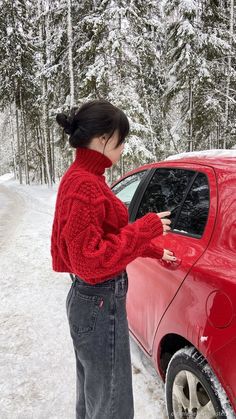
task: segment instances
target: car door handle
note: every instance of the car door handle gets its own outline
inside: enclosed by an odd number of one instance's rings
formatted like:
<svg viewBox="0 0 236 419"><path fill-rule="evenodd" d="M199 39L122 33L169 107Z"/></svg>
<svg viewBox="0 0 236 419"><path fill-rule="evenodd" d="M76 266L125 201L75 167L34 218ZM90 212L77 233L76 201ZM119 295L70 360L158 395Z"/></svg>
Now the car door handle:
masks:
<svg viewBox="0 0 236 419"><path fill-rule="evenodd" d="M164 267L168 269L173 270L177 269L180 265L182 261L181 259L177 258L177 260L175 261L165 261L161 259L158 260L160 264Z"/></svg>

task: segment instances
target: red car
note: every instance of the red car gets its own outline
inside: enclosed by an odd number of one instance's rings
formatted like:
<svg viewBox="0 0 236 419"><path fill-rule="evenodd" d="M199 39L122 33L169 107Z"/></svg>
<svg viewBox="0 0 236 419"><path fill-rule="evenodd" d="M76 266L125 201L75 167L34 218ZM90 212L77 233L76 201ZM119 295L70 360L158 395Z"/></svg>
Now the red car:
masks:
<svg viewBox="0 0 236 419"><path fill-rule="evenodd" d="M166 262L149 258L138 258L127 266L129 281L129 289L127 299L127 308L130 332L142 349L152 360L161 377L165 382L167 407L169 418L184 418L211 419L220 417L235 418L236 406L236 151L228 151L228 157L226 152L219 153L205 152L186 154L181 158L176 157L160 162L143 166L126 174L112 186L112 191L129 207L130 223L149 212L159 212L171 210L172 230L166 235L155 239L157 244L174 252L177 262Z"/></svg>

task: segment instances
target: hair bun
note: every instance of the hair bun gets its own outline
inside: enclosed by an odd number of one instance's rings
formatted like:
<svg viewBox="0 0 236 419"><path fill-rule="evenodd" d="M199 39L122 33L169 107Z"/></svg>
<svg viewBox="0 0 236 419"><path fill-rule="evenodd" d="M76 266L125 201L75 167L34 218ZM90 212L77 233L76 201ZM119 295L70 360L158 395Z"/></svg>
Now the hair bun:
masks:
<svg viewBox="0 0 236 419"><path fill-rule="evenodd" d="M72 127L71 118L67 116L67 115L63 113L60 113L56 115L56 120L59 125L64 128L65 133L69 134L70 136L72 133Z"/></svg>
<svg viewBox="0 0 236 419"><path fill-rule="evenodd" d="M73 134L78 128L78 122L76 118L76 116L78 109L77 107L72 107L74 108L71 108L69 116L63 113L60 113L56 115L56 120L59 125L64 128L65 133L70 134L68 135L73 135Z"/></svg>

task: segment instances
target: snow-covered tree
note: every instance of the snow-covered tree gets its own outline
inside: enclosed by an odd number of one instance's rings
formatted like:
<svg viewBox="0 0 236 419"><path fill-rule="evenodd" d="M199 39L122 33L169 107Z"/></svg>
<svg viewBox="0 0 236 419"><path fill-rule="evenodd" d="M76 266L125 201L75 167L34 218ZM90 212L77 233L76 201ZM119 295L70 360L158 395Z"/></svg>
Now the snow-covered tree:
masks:
<svg viewBox="0 0 236 419"><path fill-rule="evenodd" d="M15 0L0 0L1 9L0 20L0 108L3 112L4 132L0 137L1 151L7 138L12 154L11 165L21 182L37 181L52 184L56 178L61 176L73 159L73 151L55 121L55 115L92 98L105 98L123 109L129 117L131 125L131 134L120 164L115 167L111 176L116 177L121 173L141 164L161 158L170 153L201 148L232 147L236 139L235 113L236 109L235 34L235 10L234 0L148 0L144 2L140 0L82 0L78 2L74 0ZM9 163L9 151L6 159Z"/></svg>
<svg viewBox="0 0 236 419"><path fill-rule="evenodd" d="M168 0L165 5L165 11L167 18L167 45L166 55L169 68L167 85L165 94L167 106L171 109L174 103L178 103L180 110L180 121L178 125L182 140L187 141L188 145L187 149L190 150L204 146L206 147L213 142L219 141L219 127L223 128L225 124L227 94L222 94L226 89L226 70L228 61L227 57L232 56L232 42L230 42L228 25L229 17L227 9L222 9L222 2L218 1L201 2L194 0L176 0L172 1ZM233 78L235 71L231 65L229 71Z"/></svg>
<svg viewBox="0 0 236 419"><path fill-rule="evenodd" d="M1 81L0 86L1 108L4 109L11 105L11 112L14 112L16 120L17 152L17 160L18 164L20 181L22 181L22 168L24 165L25 178L27 183L29 183L29 158L28 123L32 118L34 114L34 101L37 94L37 87L35 84L35 48L31 39L32 23L30 16L30 4L25 0L17 0L13 2L9 0L2 1L0 24L0 36L1 40L0 47L0 75Z"/></svg>
<svg viewBox="0 0 236 419"><path fill-rule="evenodd" d="M85 98L106 98L124 110L130 119L132 132L127 146L125 159L129 161L132 155L133 164L137 164L142 156L148 159L155 159L158 151L161 130L160 125L161 119L159 109L158 98L161 94L159 77L160 35L160 23L158 7L155 1L151 0L144 2L133 0L128 4L125 0L110 0L101 2L84 1L74 5L74 16L79 16L80 21L79 30L77 23L74 18L74 32L75 76L77 89L77 100L79 101Z"/></svg>

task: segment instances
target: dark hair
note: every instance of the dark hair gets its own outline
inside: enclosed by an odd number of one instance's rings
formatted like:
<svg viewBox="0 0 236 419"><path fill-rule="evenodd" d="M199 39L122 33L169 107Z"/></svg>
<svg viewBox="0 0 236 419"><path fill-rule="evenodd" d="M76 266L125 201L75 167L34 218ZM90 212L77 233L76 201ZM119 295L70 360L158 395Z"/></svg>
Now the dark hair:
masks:
<svg viewBox="0 0 236 419"><path fill-rule="evenodd" d="M114 134L115 130L118 130L119 134L119 139L116 148L125 141L125 137L129 134L129 122L127 117L123 111L106 100L93 100L84 103L80 108L76 107L72 108L69 115L62 113L57 114L56 119L57 123L64 128L65 133L70 134L69 141L70 145L75 148L88 146L92 138L106 134L110 135L108 139Z"/></svg>

